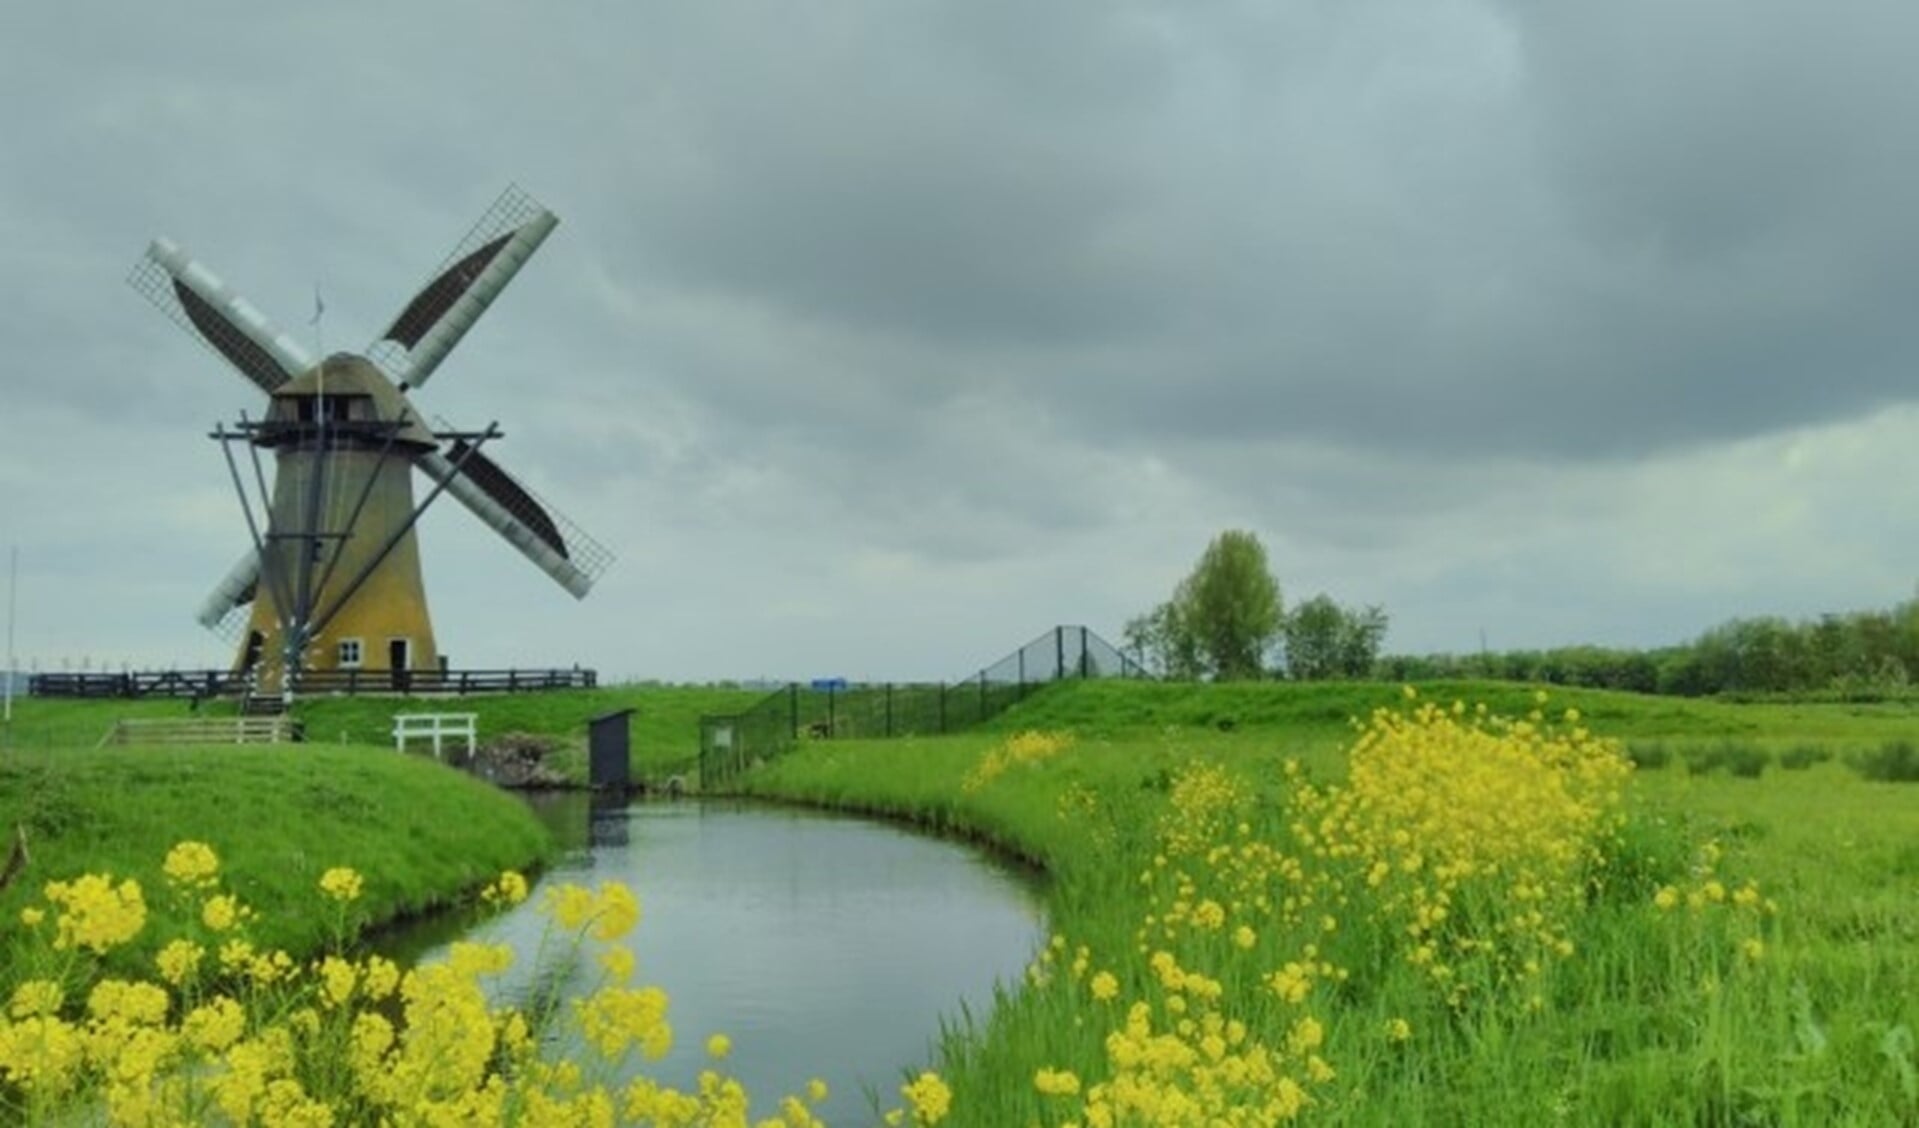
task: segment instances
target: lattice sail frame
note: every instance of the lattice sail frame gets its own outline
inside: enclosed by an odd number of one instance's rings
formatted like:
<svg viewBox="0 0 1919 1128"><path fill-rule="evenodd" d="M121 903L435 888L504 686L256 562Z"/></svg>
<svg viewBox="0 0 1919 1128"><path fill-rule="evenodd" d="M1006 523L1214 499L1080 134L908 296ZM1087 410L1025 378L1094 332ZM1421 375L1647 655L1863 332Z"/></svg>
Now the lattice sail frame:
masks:
<svg viewBox="0 0 1919 1128"><path fill-rule="evenodd" d="M516 185L509 185L439 265L430 272L384 333L364 351L367 358L382 368L402 390L420 387L558 224L557 217Z"/></svg>

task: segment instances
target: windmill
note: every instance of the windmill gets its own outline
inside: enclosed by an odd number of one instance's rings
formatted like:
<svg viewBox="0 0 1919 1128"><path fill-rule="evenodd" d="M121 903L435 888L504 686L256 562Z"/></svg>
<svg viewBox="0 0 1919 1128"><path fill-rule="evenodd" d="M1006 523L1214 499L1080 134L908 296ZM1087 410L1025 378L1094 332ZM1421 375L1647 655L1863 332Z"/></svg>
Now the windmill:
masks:
<svg viewBox="0 0 1919 1128"><path fill-rule="evenodd" d="M177 244L157 238L131 273L129 284L269 397L263 417L216 428L246 514L253 545L207 598L197 617L201 625L231 637L244 615L246 627L234 665L267 691L288 692L304 671L343 670L387 671L401 687L412 672L437 669L440 660L426 604L415 527L426 507L442 493L450 495L576 598L583 598L613 558L606 550L479 449L501 434L493 423L478 432L426 427L409 401L553 229L558 219L515 186L507 188L365 352L316 358ZM234 446L248 453L264 519L256 519ZM412 469L431 483L423 501L414 502ZM260 456L265 452L276 464L270 496Z"/></svg>

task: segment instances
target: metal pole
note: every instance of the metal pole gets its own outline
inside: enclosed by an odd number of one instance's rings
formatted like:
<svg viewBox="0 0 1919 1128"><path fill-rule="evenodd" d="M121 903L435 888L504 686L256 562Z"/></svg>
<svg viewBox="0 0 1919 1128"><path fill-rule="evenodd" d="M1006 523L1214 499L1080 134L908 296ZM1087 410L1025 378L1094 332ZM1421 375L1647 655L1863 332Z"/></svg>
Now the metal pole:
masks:
<svg viewBox="0 0 1919 1128"><path fill-rule="evenodd" d="M18 556L18 545L11 547L10 558L8 609L7 624L7 658L4 715L4 722L10 727L14 677L17 666L15 658L15 636L14 623L16 607Z"/></svg>

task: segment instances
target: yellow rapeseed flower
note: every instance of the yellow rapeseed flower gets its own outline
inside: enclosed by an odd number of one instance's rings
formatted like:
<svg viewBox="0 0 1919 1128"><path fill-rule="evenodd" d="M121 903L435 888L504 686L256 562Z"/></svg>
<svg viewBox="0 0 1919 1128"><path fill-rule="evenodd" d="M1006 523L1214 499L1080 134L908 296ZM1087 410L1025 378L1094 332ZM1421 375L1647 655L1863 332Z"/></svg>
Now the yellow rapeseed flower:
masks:
<svg viewBox="0 0 1919 1128"><path fill-rule="evenodd" d="M155 966L164 981L175 986L184 985L196 975L205 953L203 946L183 938L177 938L167 943L155 956Z"/></svg>
<svg viewBox="0 0 1919 1128"><path fill-rule="evenodd" d="M167 991L154 984L116 979L105 979L96 984L88 995L87 1008L89 1015L97 1020L106 1021L118 1019L132 1025L157 1025L165 1021L169 1005Z"/></svg>
<svg viewBox="0 0 1919 1128"><path fill-rule="evenodd" d="M944 1119L950 1111L952 1099L950 1087L935 1072L927 1071L921 1073L911 1082L902 1086L901 1091L918 1125L934 1125Z"/></svg>
<svg viewBox="0 0 1919 1128"><path fill-rule="evenodd" d="M57 1015L64 1001L64 989L60 983L54 980L30 979L22 982L16 986L7 1010L8 1015L16 1019L24 1019L37 1016L52 1016Z"/></svg>
<svg viewBox="0 0 1919 1128"><path fill-rule="evenodd" d="M350 1001L358 980L358 969L351 963L336 956L327 956L319 963L318 974L322 1003L330 1007L342 1006Z"/></svg>
<svg viewBox="0 0 1919 1128"><path fill-rule="evenodd" d="M630 948L616 946L609 948L600 955L599 961L611 981L620 984L629 982L635 971L635 956Z"/></svg>
<svg viewBox="0 0 1919 1128"><path fill-rule="evenodd" d="M351 867L331 867L323 873L319 881L319 888L327 896L341 903L349 903L359 898L363 890L363 877Z"/></svg>
<svg viewBox="0 0 1919 1128"><path fill-rule="evenodd" d="M1080 1080L1076 1074L1069 1070L1056 1070L1049 1068L1042 1068L1037 1071L1034 1081L1037 1091L1044 1095L1053 1096L1070 1096L1078 1094L1080 1090Z"/></svg>
<svg viewBox="0 0 1919 1128"><path fill-rule="evenodd" d="M560 928L569 931L579 930L592 918L596 902L591 891L569 881L546 890L543 900L543 909Z"/></svg>
<svg viewBox="0 0 1919 1128"><path fill-rule="evenodd" d="M486 887L482 894L482 898L486 903L507 906L519 905L528 897L528 884L524 876L516 871L508 870L501 873L497 879Z"/></svg>
<svg viewBox="0 0 1919 1128"><path fill-rule="evenodd" d="M218 855L206 843L195 841L184 841L175 845L166 856L161 870L171 883L184 887L199 887L210 885L216 878L219 867Z"/></svg>
<svg viewBox="0 0 1919 1128"><path fill-rule="evenodd" d="M724 1033L715 1033L708 1037L705 1043L705 1048L707 1055L716 1060L721 1060L727 1057L731 1050L731 1041Z"/></svg>
<svg viewBox="0 0 1919 1128"><path fill-rule="evenodd" d="M188 1043L207 1051L222 1052L239 1040L245 1030L246 1016L239 1003L227 996L218 996L188 1013L181 1021L181 1035Z"/></svg>
<svg viewBox="0 0 1919 1128"><path fill-rule="evenodd" d="M215 932L224 932L234 927L246 917L245 909L233 894L224 894L209 898L202 907L201 918L206 927Z"/></svg>
<svg viewBox="0 0 1919 1128"><path fill-rule="evenodd" d="M131 940L145 926L146 908L141 888L135 880L127 879L115 884L107 874L88 874L69 882L51 882L43 888L46 899L60 910L56 917L57 934L52 947L62 951L77 947L102 954Z"/></svg>
<svg viewBox="0 0 1919 1128"><path fill-rule="evenodd" d="M604 942L620 939L633 929L640 920L640 907L637 899L629 887L617 881L605 881L599 887L595 898L594 921L591 933L594 939Z"/></svg>
<svg viewBox="0 0 1919 1128"><path fill-rule="evenodd" d="M361 972L363 994L369 999L380 1000L388 997L396 990L401 980L401 974L396 964L390 960L376 955L367 957L363 964Z"/></svg>

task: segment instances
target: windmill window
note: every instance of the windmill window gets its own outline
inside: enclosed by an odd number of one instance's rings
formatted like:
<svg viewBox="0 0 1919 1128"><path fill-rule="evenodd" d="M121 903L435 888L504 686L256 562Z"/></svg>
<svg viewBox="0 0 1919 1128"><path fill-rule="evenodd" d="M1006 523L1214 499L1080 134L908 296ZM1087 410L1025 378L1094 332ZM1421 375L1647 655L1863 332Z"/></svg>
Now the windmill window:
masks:
<svg viewBox="0 0 1919 1128"><path fill-rule="evenodd" d="M348 638L339 641L337 648L338 665L342 668L359 668L362 664L362 640L357 638Z"/></svg>

